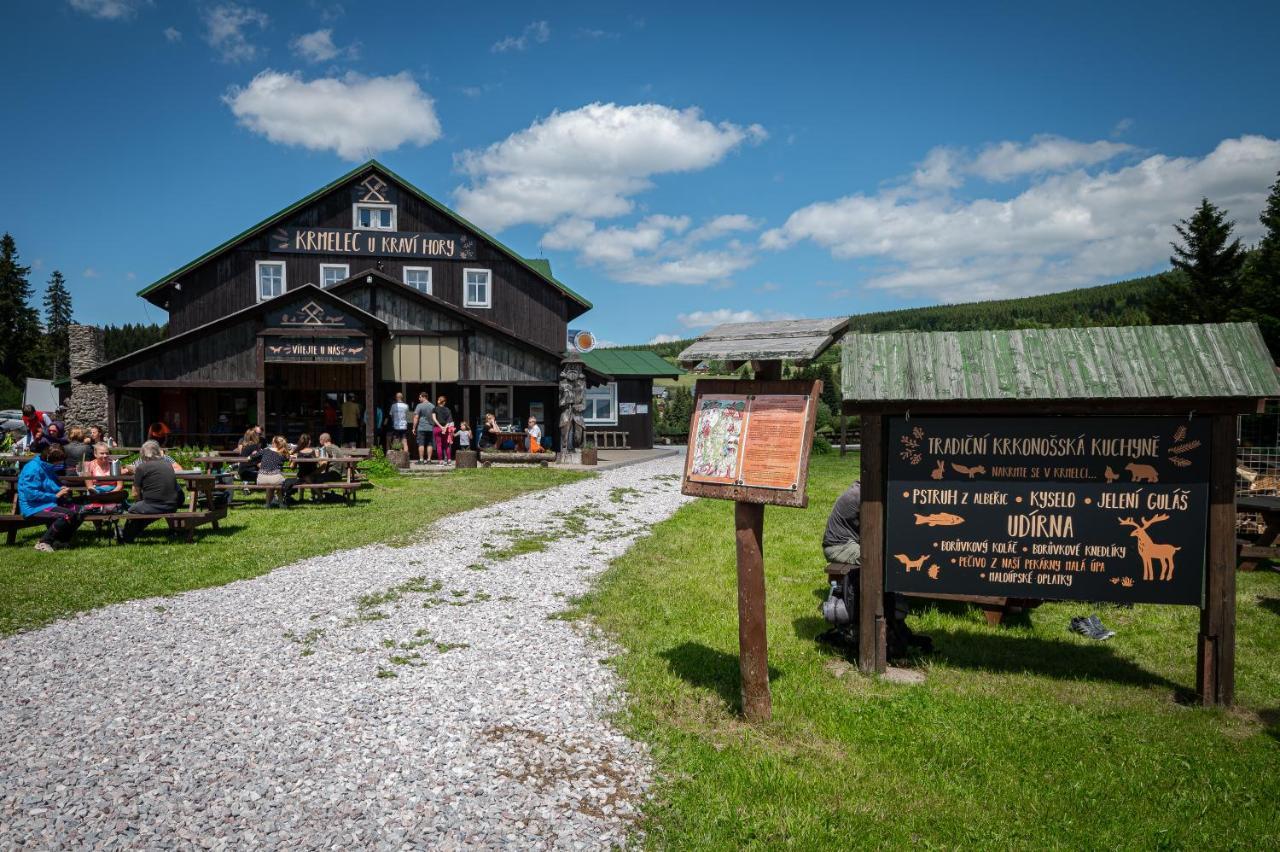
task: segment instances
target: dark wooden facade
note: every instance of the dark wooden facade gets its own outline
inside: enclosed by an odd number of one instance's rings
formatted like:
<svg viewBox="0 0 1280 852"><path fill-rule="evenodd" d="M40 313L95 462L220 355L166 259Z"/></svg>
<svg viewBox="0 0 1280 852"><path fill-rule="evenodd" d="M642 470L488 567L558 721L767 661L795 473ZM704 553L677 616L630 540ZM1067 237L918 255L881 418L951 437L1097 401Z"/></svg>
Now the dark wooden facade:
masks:
<svg viewBox="0 0 1280 852"><path fill-rule="evenodd" d="M420 389L448 396L456 417L478 421L485 388L505 388L516 409L540 402L549 420L558 420L555 390L569 322L591 305L551 276L547 263L524 259L372 160L143 290L140 295L169 312L169 338L83 375L109 387L113 413L127 401L133 419L167 421L182 436L199 442L217 427L233 433L254 422L286 432L315 428L317 412L337 395L353 394L366 413L361 432L372 441L376 407L385 411L397 391L412 405ZM394 207L394 234L449 237L459 249L453 257L402 257L393 252L296 253L285 236L300 228L331 229L339 238L380 239L386 232L357 228L355 208L359 202ZM434 374L406 377L400 369L402 345L427 347L457 358ZM284 294L261 302L257 269L259 260L284 264ZM464 270L489 270L489 307L466 306ZM403 281L405 266L431 269L430 293L420 292ZM321 290L322 264L347 266L346 279ZM215 390L244 392L234 399L206 397Z"/></svg>

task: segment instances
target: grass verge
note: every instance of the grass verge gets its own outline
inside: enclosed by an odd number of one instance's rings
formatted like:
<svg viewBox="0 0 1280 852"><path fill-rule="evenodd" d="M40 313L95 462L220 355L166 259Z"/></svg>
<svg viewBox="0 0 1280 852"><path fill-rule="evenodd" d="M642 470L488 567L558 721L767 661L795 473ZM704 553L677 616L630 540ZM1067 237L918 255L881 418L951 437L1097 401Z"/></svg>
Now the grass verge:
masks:
<svg viewBox="0 0 1280 852"><path fill-rule="evenodd" d="M1193 687L1198 610L1182 607L1097 608L1117 638L1101 645L1066 632L1070 616L1094 611L1083 603L1048 603L1014 624L990 629L974 609L918 604L909 623L935 640L936 653L917 662L928 675L923 685L907 686L861 677L839 654L813 641L826 628L816 609L825 592L820 540L829 506L857 472L857 458L814 457L808 510L768 507L764 526L773 721L752 727L739 720L733 504L705 499L686 506L615 563L577 609L604 627L624 649L614 661L631 697L620 721L630 734L650 742L662 776L644 822L650 847L687 849L896 847L1081 848L1278 848L1280 835L1280 573L1239 575L1237 674L1238 707L1228 711L1187 706L1185 696Z"/></svg>
<svg viewBox="0 0 1280 852"><path fill-rule="evenodd" d="M253 577L299 559L376 542L399 544L444 516L582 478L587 474L549 469L496 469L459 470L442 477L376 477L374 488L364 489L354 506L305 502L289 510L265 510L259 493L246 499L242 494L219 530L200 527L194 544L172 543L163 524L154 524L131 546L115 546L94 534L92 525L85 524L76 536L77 548L50 554L34 553L31 548L43 530L31 527L19 533L18 545L7 548L0 569L0 636L32 628L73 613L131 599L172 594Z"/></svg>

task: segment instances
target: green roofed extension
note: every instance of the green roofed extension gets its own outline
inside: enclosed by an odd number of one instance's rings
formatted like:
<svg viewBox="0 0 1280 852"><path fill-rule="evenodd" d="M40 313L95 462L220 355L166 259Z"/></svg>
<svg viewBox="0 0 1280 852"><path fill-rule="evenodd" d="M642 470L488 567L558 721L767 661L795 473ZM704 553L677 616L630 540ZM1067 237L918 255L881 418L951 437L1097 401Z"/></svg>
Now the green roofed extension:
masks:
<svg viewBox="0 0 1280 852"><path fill-rule="evenodd" d="M843 400L860 402L910 402L965 400L1260 399L1280 396L1280 384L1274 364L1255 323L944 332L896 332L848 335L843 342Z"/></svg>
<svg viewBox="0 0 1280 852"><path fill-rule="evenodd" d="M612 377L637 376L666 377L677 377L685 372L681 369L673 365L651 351L618 349L599 349L582 354L581 357L586 366L598 373Z"/></svg>
<svg viewBox="0 0 1280 852"><path fill-rule="evenodd" d="M474 232L481 238L489 242L516 261L522 264L587 310L592 307L592 303L552 276L549 261L525 258L452 210L439 202L376 160L371 159L365 163L233 237L180 268L138 291L137 295L146 297L223 251L279 222L300 209L370 169L379 170L425 203Z"/></svg>

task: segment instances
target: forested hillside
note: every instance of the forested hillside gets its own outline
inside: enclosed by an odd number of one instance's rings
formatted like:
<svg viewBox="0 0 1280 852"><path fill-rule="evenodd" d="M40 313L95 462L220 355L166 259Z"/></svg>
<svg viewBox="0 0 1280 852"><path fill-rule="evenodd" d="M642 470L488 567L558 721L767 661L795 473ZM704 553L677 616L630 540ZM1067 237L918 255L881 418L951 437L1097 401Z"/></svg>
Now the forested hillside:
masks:
<svg viewBox="0 0 1280 852"><path fill-rule="evenodd" d="M165 339L167 326L163 324L139 324L127 323L120 326L108 325L103 328L105 356L108 361L121 357L136 350L153 344Z"/></svg>
<svg viewBox="0 0 1280 852"><path fill-rule="evenodd" d="M850 331L874 332L896 330L924 330L928 331L1083 326L1118 326L1151 324L1146 308L1153 296L1176 272L1166 273L1088 288L1013 299L935 306L853 315ZM664 357L674 358L693 341L691 339L633 347L651 350Z"/></svg>

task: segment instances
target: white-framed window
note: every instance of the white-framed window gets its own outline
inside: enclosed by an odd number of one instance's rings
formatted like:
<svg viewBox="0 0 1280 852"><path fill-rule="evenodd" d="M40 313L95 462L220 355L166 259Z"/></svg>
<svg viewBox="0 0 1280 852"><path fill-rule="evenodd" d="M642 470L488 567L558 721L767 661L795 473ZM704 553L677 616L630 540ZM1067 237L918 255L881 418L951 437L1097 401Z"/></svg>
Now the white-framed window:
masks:
<svg viewBox="0 0 1280 852"><path fill-rule="evenodd" d="M432 267L404 266L403 271L403 280L405 284L427 294L432 293Z"/></svg>
<svg viewBox="0 0 1280 852"><path fill-rule="evenodd" d="M255 261L258 301L264 301L279 296L287 290L285 263L278 261Z"/></svg>
<svg viewBox="0 0 1280 852"><path fill-rule="evenodd" d="M617 425L617 383L611 382L605 385L587 388L585 392L585 404L583 418L585 424Z"/></svg>
<svg viewBox="0 0 1280 852"><path fill-rule="evenodd" d="M464 306L468 307L491 308L491 270L486 269L466 268L464 272Z"/></svg>
<svg viewBox="0 0 1280 852"><path fill-rule="evenodd" d="M349 277L349 265L345 264L320 264L320 276L322 288L328 288Z"/></svg>
<svg viewBox="0 0 1280 852"><path fill-rule="evenodd" d="M353 207L353 228L360 230L374 230L395 231L397 215L395 205L389 204L365 203L355 203Z"/></svg>

